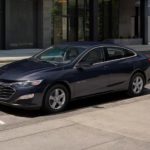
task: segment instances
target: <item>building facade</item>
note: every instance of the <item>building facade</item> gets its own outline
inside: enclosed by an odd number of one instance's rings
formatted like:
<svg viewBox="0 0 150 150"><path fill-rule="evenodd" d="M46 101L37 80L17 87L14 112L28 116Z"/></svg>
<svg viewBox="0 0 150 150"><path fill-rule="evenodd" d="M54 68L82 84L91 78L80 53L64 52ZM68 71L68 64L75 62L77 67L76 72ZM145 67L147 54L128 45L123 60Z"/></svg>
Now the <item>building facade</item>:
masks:
<svg viewBox="0 0 150 150"><path fill-rule="evenodd" d="M150 44L150 0L0 0L0 49L33 48L44 48L56 43L60 43L64 41L96 41L111 40L117 42L124 42L128 44Z"/></svg>

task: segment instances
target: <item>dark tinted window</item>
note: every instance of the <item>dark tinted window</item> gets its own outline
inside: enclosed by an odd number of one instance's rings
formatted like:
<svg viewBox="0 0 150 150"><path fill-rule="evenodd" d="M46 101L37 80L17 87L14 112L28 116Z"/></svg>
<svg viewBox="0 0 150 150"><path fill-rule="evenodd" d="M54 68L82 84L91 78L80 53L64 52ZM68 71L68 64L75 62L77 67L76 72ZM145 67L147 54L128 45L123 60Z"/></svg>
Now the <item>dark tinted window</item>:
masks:
<svg viewBox="0 0 150 150"><path fill-rule="evenodd" d="M80 63L84 63L91 64L102 62L104 61L103 49L102 48L98 48L96 49L95 49L89 52L80 62Z"/></svg>
<svg viewBox="0 0 150 150"><path fill-rule="evenodd" d="M119 59L125 57L125 53L123 49L120 48L108 47L106 49L107 60L112 60Z"/></svg>
<svg viewBox="0 0 150 150"><path fill-rule="evenodd" d="M134 55L136 54L133 52L129 50L125 49L124 48L125 53L125 57L135 56Z"/></svg>
<svg viewBox="0 0 150 150"><path fill-rule="evenodd" d="M74 47L71 48L70 47L66 53L65 60L65 61L70 60L72 60L76 58L80 53L79 49Z"/></svg>

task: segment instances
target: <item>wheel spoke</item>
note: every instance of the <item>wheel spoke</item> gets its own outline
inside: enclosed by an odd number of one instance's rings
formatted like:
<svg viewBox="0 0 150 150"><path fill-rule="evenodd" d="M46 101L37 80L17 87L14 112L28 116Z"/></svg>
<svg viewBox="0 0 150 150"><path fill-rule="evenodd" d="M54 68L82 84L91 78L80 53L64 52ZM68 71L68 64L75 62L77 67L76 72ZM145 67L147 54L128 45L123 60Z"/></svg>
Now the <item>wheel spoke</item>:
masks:
<svg viewBox="0 0 150 150"><path fill-rule="evenodd" d="M140 79L138 76L136 79L136 83L139 83Z"/></svg>
<svg viewBox="0 0 150 150"><path fill-rule="evenodd" d="M134 93L137 93L138 89L138 87L136 87L133 89Z"/></svg>
<svg viewBox="0 0 150 150"><path fill-rule="evenodd" d="M65 93L63 93L58 96L59 100L64 98L65 97Z"/></svg>
<svg viewBox="0 0 150 150"><path fill-rule="evenodd" d="M63 105L63 102L62 101L58 101L58 105L61 106Z"/></svg>
<svg viewBox="0 0 150 150"><path fill-rule="evenodd" d="M57 104L55 100L52 105L51 105L53 109L56 109L56 106Z"/></svg>
<svg viewBox="0 0 150 150"><path fill-rule="evenodd" d="M58 97L59 95L59 90L57 88L55 91L55 97Z"/></svg>
<svg viewBox="0 0 150 150"><path fill-rule="evenodd" d="M136 82L133 82L133 85L136 86Z"/></svg>
<svg viewBox="0 0 150 150"><path fill-rule="evenodd" d="M51 100L55 101L55 97L51 95L49 99L50 100Z"/></svg>
<svg viewBox="0 0 150 150"><path fill-rule="evenodd" d="M143 81L141 80L140 79L139 85L143 85Z"/></svg>

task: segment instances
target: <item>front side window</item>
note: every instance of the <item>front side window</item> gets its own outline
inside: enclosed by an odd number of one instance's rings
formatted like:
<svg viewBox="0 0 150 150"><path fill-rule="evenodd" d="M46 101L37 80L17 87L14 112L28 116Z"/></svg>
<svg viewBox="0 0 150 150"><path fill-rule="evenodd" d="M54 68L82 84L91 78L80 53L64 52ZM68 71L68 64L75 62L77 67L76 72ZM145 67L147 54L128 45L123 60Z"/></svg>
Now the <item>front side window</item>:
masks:
<svg viewBox="0 0 150 150"><path fill-rule="evenodd" d="M91 51L87 54L86 55L80 62L82 64L90 64L91 65L96 63L103 62L104 61L103 50L102 48L99 48L95 49Z"/></svg>
<svg viewBox="0 0 150 150"><path fill-rule="evenodd" d="M44 61L56 64L60 63L64 63L66 64L71 62L79 56L86 48L80 47L61 47L57 46L59 47L52 47L44 52L36 56L35 58L39 60L40 61Z"/></svg>

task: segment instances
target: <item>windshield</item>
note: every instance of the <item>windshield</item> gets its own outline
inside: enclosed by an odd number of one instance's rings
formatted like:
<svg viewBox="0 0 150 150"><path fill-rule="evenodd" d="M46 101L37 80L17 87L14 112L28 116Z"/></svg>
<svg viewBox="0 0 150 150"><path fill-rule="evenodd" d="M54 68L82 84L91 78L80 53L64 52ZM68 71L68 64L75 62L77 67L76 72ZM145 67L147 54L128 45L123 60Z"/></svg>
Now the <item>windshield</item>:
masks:
<svg viewBox="0 0 150 150"><path fill-rule="evenodd" d="M64 63L66 64L71 62L81 54L86 48L80 47L52 47L42 53L36 56L35 58L36 58L41 61L44 61L56 64L60 63Z"/></svg>

